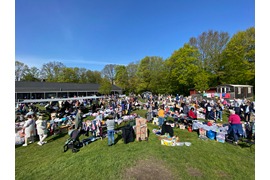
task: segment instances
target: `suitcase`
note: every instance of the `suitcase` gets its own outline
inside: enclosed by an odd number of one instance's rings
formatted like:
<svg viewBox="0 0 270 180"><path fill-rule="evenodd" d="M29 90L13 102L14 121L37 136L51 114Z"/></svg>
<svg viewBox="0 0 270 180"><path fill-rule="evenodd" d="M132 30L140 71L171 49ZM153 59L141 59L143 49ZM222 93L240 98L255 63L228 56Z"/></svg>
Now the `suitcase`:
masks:
<svg viewBox="0 0 270 180"><path fill-rule="evenodd" d="M136 140L139 141L145 140L148 141L148 134L147 130L148 132L146 121L146 119L142 118L136 118Z"/></svg>

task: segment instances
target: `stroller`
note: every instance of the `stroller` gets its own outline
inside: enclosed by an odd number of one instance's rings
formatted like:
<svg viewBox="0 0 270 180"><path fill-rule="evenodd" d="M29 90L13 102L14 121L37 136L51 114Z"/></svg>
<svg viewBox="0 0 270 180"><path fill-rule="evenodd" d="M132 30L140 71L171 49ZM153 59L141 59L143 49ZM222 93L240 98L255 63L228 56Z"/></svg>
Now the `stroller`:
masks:
<svg viewBox="0 0 270 180"><path fill-rule="evenodd" d="M73 130L70 134L70 138L66 141L64 147L63 146L64 150L65 153L68 149L72 149L72 152L75 153L79 151L79 148L83 146L83 145L79 140L80 135L80 131L78 130Z"/></svg>

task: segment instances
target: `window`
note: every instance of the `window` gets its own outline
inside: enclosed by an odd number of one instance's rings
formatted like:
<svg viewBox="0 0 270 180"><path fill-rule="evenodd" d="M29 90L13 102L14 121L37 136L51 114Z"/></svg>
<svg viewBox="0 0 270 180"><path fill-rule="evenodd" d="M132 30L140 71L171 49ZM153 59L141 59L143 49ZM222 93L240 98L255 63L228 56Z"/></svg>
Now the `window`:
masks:
<svg viewBox="0 0 270 180"><path fill-rule="evenodd" d="M238 94L241 94L241 87L238 87Z"/></svg>
<svg viewBox="0 0 270 180"><path fill-rule="evenodd" d="M248 87L248 93L251 93L251 87Z"/></svg>

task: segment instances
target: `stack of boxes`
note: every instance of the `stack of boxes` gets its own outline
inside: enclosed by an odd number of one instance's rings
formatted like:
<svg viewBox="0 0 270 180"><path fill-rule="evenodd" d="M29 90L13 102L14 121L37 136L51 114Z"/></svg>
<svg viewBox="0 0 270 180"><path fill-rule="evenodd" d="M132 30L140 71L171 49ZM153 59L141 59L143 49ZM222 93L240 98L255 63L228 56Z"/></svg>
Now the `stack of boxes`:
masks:
<svg viewBox="0 0 270 180"><path fill-rule="evenodd" d="M148 140L147 124L146 122L148 121L144 118L136 118L136 140L139 141L144 140Z"/></svg>

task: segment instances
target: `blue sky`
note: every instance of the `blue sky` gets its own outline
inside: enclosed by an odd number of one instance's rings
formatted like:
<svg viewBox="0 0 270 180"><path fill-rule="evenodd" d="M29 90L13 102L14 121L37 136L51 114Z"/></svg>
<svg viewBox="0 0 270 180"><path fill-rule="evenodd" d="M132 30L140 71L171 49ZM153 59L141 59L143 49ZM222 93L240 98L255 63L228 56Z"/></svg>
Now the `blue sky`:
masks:
<svg viewBox="0 0 270 180"><path fill-rule="evenodd" d="M136 62L142 59L146 56L159 56L165 59L171 56L174 51L182 47L192 37L197 37L203 32L210 30L228 32L231 36L239 31L243 31L250 27L255 26L255 0L155 0L63 0L15 0L15 58L31 67L34 66L41 68L42 64L54 61L60 61L68 67L83 67L87 69L101 71L106 64L119 64L126 65L132 62Z"/></svg>

